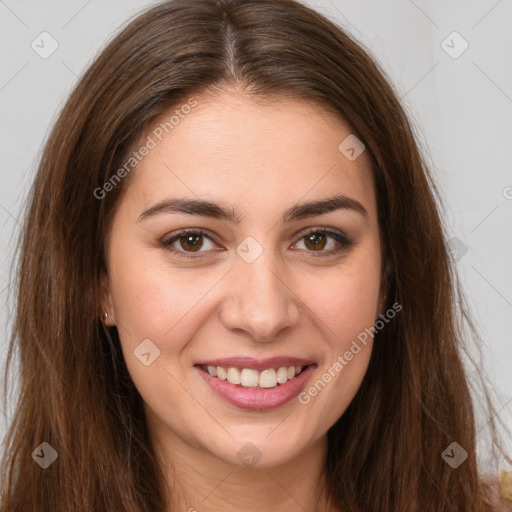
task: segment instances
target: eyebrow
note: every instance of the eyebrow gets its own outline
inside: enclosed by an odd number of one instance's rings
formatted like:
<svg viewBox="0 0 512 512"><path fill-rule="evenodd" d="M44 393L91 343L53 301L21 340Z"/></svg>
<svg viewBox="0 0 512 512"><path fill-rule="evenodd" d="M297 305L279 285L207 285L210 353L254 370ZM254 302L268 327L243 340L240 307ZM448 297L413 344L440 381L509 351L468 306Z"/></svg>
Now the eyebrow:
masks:
<svg viewBox="0 0 512 512"><path fill-rule="evenodd" d="M241 222L242 217L239 211L233 207L205 200L175 198L170 199L165 199L145 210L139 215L138 222L162 214L184 213L186 214L203 216L233 222L237 224ZM352 198L342 195L337 195L330 198L297 204L286 210L282 218L283 223L299 220L306 218L324 214L337 210L349 210L357 212L367 218L369 217L368 212L360 202Z"/></svg>

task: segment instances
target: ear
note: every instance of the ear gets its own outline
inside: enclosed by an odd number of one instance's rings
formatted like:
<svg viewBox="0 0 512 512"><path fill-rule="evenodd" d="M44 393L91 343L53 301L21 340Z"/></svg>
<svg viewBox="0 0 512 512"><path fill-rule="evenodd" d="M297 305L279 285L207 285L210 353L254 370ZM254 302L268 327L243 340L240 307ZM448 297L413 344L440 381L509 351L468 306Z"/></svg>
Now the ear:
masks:
<svg viewBox="0 0 512 512"><path fill-rule="evenodd" d="M385 291L386 290L383 286L380 297L379 302L378 310L379 314L378 313L378 318L382 316L385 312L386 302L387 296L386 298Z"/></svg>
<svg viewBox="0 0 512 512"><path fill-rule="evenodd" d="M382 275L381 282L380 290L379 309L379 316L383 315L385 312L387 297L387 290L389 282L389 278L392 270L389 262L387 262Z"/></svg>
<svg viewBox="0 0 512 512"><path fill-rule="evenodd" d="M113 303L108 276L106 272L102 272L100 279L101 297L101 305L102 315L101 319L104 324L109 327L115 326L115 319Z"/></svg>

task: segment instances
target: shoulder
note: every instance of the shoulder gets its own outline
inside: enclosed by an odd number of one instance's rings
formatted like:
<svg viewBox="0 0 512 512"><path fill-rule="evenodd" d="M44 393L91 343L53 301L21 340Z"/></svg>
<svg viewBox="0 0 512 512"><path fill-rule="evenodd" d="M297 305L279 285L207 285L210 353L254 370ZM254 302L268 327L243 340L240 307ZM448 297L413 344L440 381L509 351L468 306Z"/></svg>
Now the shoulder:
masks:
<svg viewBox="0 0 512 512"><path fill-rule="evenodd" d="M492 512L508 512L512 510L512 472L501 470L499 477L484 476L482 480L483 491L488 499L493 505Z"/></svg>
<svg viewBox="0 0 512 512"><path fill-rule="evenodd" d="M512 472L507 472L502 470L500 473L500 485L502 492L502 494L508 509L512 509Z"/></svg>

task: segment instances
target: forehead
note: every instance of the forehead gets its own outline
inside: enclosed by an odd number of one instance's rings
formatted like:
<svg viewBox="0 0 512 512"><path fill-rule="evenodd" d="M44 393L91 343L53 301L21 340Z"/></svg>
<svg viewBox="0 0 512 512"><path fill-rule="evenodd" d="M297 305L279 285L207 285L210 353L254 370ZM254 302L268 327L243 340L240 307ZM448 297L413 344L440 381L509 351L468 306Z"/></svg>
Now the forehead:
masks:
<svg viewBox="0 0 512 512"><path fill-rule="evenodd" d="M146 143L152 147L132 171L124 198L144 208L165 197L207 197L238 205L240 210L267 209L277 204L294 203L302 198L312 200L339 193L355 197L362 203L371 215L375 215L375 201L369 156L364 152L352 162L339 149L340 144L352 134L350 127L338 116L316 103L282 97L260 100L239 92L230 90L193 96L195 103L192 108L185 108L187 97L154 122L140 140L138 147Z"/></svg>

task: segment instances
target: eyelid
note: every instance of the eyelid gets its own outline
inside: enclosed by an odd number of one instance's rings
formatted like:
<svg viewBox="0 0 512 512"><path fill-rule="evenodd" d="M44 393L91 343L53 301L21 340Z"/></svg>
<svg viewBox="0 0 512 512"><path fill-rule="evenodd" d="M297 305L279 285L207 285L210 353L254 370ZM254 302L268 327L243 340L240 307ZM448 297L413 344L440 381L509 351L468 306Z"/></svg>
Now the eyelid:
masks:
<svg viewBox="0 0 512 512"><path fill-rule="evenodd" d="M316 227L307 228L299 233L297 237L297 242L301 239L310 234L317 233L321 233L326 234L331 236L336 234L344 243L348 244L352 243L351 239L342 231L335 228L318 226Z"/></svg>
<svg viewBox="0 0 512 512"><path fill-rule="evenodd" d="M209 239L214 243L216 243L214 237L210 232L202 228L185 228L172 233L171 232L170 236L166 235L159 243L164 248L170 250L175 253L186 254L190 256L184 256L190 258L194 258L193 254L196 254L196 253L184 251L180 249L176 249L171 246L176 241L181 237L188 234L201 235ZM197 254L200 254L209 251L198 251L197 250Z"/></svg>
<svg viewBox="0 0 512 512"><path fill-rule="evenodd" d="M314 257L326 257L330 255L334 255L344 251L357 243L351 239L342 231L335 228L317 226L307 228L299 232L296 241L291 245L294 245L310 234L320 233L333 238L338 244L337 248L325 251L323 250L316 251L310 250L304 250ZM173 233L169 236L166 236L159 242L162 247L182 257L190 259L201 257L201 253L207 253L212 251L196 251L196 252L173 248L172 244L182 236L189 234L202 235L215 243L215 236L208 231L202 228L185 228Z"/></svg>
<svg viewBox="0 0 512 512"><path fill-rule="evenodd" d="M302 251L312 256L320 258L322 257L337 256L341 254L357 244L355 241L347 236L344 232L335 228L318 226L316 227L307 228L299 233L296 241L293 245L299 242L310 234L315 234L317 233L324 234L334 239L338 245L335 249L315 251L309 250Z"/></svg>

